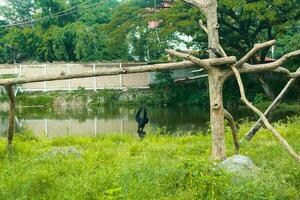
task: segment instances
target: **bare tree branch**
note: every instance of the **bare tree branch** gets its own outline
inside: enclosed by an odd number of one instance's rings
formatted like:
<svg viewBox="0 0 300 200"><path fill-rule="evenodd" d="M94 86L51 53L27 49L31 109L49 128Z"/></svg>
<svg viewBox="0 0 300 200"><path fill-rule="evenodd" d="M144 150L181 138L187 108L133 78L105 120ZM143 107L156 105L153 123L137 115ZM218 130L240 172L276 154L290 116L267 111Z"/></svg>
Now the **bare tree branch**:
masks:
<svg viewBox="0 0 300 200"><path fill-rule="evenodd" d="M296 82L296 78L291 78L286 85L276 98L264 113L265 116L268 117L276 107L278 105L279 105L282 100L287 92L288 92L290 87ZM250 141L259 129L261 128L262 124L262 119L260 118L251 129L247 132L246 136L245 136L248 141ZM298 72L300 72L300 66L297 71Z"/></svg>
<svg viewBox="0 0 300 200"><path fill-rule="evenodd" d="M187 49L185 50L181 49L176 50L182 53L189 54L195 56L200 56L205 52L203 51L191 50Z"/></svg>
<svg viewBox="0 0 300 200"><path fill-rule="evenodd" d="M204 70L205 69L201 69L197 70L194 70L190 72L191 74L196 73L203 72Z"/></svg>
<svg viewBox="0 0 300 200"><path fill-rule="evenodd" d="M51 75L47 75L28 77L20 77L20 78L0 80L0 85L10 85L27 83L38 82L47 81L64 80L68 79L85 78L90 77L107 76L123 74L132 73L137 73L150 72L157 71L172 70L176 69L191 68L196 66L192 62L186 61L181 62L169 63L160 64L148 65L131 67L121 68L111 68L104 70L106 71L89 72L81 73L65 74Z"/></svg>
<svg viewBox="0 0 300 200"><path fill-rule="evenodd" d="M300 76L300 72L294 72L296 73L292 73L291 76L293 78L299 78Z"/></svg>
<svg viewBox="0 0 300 200"><path fill-rule="evenodd" d="M200 18L199 23L200 28L202 28L205 33L208 34L208 30L206 26L204 24L202 20ZM225 51L224 50L221 45L219 45L219 49L221 52L223 56L223 57L227 57L227 55Z"/></svg>
<svg viewBox="0 0 300 200"><path fill-rule="evenodd" d="M248 100L246 97L244 88L243 84L239 71L236 67L232 65L231 67L234 73L238 83L240 91L241 96L241 100L252 110L258 115L259 115L267 129L271 131L273 134L280 142L283 146L289 153L292 157L299 162L300 162L300 156L295 151L287 142L281 135L269 122L265 115L250 102Z"/></svg>
<svg viewBox="0 0 300 200"><path fill-rule="evenodd" d="M300 56L300 50L298 50L287 54L283 56L279 59L271 63L261 64L252 65L248 64L244 64L238 69L239 73L254 73L268 71L272 71L278 68L284 64L288 59L296 56ZM299 76L298 73L295 73L290 76L298 77Z"/></svg>
<svg viewBox="0 0 300 200"><path fill-rule="evenodd" d="M227 120L231 128L233 139L235 147L235 153L238 154L239 154L239 149L240 147L238 139L238 132L236 124L234 119L232 115L224 108L224 116Z"/></svg>
<svg viewBox="0 0 300 200"><path fill-rule="evenodd" d="M253 49L250 51L242 58L237 62L235 66L238 68L242 66L245 63L260 50L274 45L276 42L276 40L272 40L264 43L259 44L255 44Z"/></svg>
<svg viewBox="0 0 300 200"><path fill-rule="evenodd" d="M188 81L193 81L208 77L208 75L206 74L204 75L197 76L191 77L187 77L179 79L174 80L175 83L187 82Z"/></svg>
<svg viewBox="0 0 300 200"><path fill-rule="evenodd" d="M284 74L288 77L291 78L292 74L291 73L288 69L282 67L278 67L278 68L272 71L272 72Z"/></svg>
<svg viewBox="0 0 300 200"><path fill-rule="evenodd" d="M206 62L198 58L191 55L175 51L176 50L167 49L166 51L168 54L182 58L192 62L193 63L198 65L202 67L207 70L211 69L210 68L209 64Z"/></svg>
<svg viewBox="0 0 300 200"><path fill-rule="evenodd" d="M299 68L296 72L292 73L287 69L282 67L280 67L272 71L274 72L284 74L289 78L298 78L300 77L300 73Z"/></svg>
<svg viewBox="0 0 300 200"><path fill-rule="evenodd" d="M200 28L202 28L205 33L208 34L208 32L207 28L204 24L202 20L200 18L199 23Z"/></svg>
<svg viewBox="0 0 300 200"><path fill-rule="evenodd" d="M207 8L207 6L209 2L206 0L184 0L184 2L185 2L194 6L195 6L200 9L205 13L208 11Z"/></svg>
<svg viewBox="0 0 300 200"><path fill-rule="evenodd" d="M221 58L211 58L202 60L193 56L175 51L176 50L166 50L166 52L170 54L178 57L183 58L192 62L202 67L207 70L210 70L212 66L215 66L228 64L232 64L236 62L236 58L234 56Z"/></svg>

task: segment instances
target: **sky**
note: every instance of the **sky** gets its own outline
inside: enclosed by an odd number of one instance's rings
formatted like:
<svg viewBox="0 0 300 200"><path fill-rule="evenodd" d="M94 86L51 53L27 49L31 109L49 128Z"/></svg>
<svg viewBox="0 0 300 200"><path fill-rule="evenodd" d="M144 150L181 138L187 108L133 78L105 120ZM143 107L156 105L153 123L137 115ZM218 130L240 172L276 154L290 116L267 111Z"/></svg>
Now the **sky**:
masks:
<svg viewBox="0 0 300 200"><path fill-rule="evenodd" d="M5 0L0 0L0 5L1 5L5 4Z"/></svg>

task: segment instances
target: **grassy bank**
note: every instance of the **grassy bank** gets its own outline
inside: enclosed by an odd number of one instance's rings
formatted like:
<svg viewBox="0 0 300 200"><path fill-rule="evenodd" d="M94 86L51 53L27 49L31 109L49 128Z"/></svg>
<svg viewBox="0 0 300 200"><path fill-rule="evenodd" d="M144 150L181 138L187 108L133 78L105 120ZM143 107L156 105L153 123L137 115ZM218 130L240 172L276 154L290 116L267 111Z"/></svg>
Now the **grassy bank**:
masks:
<svg viewBox="0 0 300 200"><path fill-rule="evenodd" d="M8 152L4 138L0 143L0 199L39 199L161 199L253 199L286 199L300 199L300 167L281 147L268 131L262 130L258 136L250 143L246 144L242 147L241 153L251 157L260 170L249 176L237 176L226 173L219 169L217 164L210 161L210 135L187 136L178 138L170 136L160 136L152 134L142 141L133 136L115 135L92 138L58 138L54 139L36 138L27 133L16 137L13 148ZM300 153L300 118L289 119L288 124L276 124L277 128L281 131L293 147ZM55 147L65 147L71 146L77 149L81 155L71 153L68 155L48 153ZM233 154L231 136L227 127L226 130L228 156ZM250 123L245 123L240 126L240 135L244 134L250 126Z"/></svg>

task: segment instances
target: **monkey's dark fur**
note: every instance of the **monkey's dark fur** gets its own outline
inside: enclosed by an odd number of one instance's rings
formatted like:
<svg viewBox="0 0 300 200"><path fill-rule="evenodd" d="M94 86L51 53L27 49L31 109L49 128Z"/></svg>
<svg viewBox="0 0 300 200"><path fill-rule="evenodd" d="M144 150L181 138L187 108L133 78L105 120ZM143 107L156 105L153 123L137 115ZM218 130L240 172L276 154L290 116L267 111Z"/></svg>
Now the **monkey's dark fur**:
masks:
<svg viewBox="0 0 300 200"><path fill-rule="evenodd" d="M147 112L145 108L140 108L136 114L136 118L135 116L136 121L138 124L138 128L137 132L139 137L142 138L144 138L146 134L146 132L144 130L145 125L149 122L149 118L147 116ZM142 110L143 110L144 110L142 118L141 115L140 117Z"/></svg>

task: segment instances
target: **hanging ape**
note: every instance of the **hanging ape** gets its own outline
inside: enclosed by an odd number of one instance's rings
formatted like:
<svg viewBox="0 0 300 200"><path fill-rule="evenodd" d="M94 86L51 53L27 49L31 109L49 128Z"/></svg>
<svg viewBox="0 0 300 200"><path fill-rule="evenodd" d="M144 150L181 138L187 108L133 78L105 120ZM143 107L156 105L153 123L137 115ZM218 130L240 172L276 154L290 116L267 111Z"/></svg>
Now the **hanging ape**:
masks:
<svg viewBox="0 0 300 200"><path fill-rule="evenodd" d="M145 108L140 108L136 114L136 117L135 117L137 124L138 122L138 127L137 131L138 135L140 138L144 138L146 134L146 132L144 130L145 125L149 122L149 118L147 116L147 112ZM143 109L144 111L142 118L141 116L140 116Z"/></svg>

